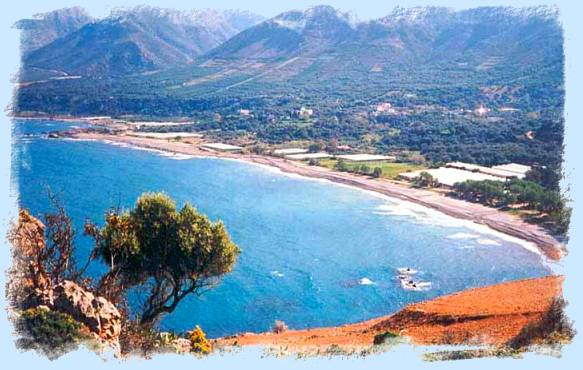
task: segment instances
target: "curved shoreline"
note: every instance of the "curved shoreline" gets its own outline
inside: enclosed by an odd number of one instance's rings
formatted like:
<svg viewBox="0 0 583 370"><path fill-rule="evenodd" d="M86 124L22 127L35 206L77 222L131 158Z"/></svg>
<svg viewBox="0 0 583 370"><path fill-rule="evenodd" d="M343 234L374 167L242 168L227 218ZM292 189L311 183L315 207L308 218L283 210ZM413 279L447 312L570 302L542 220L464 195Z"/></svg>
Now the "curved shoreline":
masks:
<svg viewBox="0 0 583 370"><path fill-rule="evenodd" d="M388 180L369 178L343 172L336 172L323 167L315 166L310 166L306 164L277 157L270 157L262 155L231 153L219 152L200 148L192 144L165 140L128 136L81 132L68 135L71 139L86 140L93 140L128 145L161 152L192 156L233 159L277 169L285 174L293 174L310 178L326 180L402 200L435 210L449 216L459 219L472 221L477 224L484 225L496 231L534 244L541 254L553 261L558 261L566 254L565 246L537 225L528 224L515 216L489 207L444 196L431 191L411 188Z"/></svg>

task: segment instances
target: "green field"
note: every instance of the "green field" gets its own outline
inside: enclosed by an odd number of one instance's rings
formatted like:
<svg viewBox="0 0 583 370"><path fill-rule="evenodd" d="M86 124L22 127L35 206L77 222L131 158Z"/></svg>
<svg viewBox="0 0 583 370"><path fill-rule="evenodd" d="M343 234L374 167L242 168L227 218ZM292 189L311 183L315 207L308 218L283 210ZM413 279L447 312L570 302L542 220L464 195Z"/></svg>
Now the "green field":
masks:
<svg viewBox="0 0 583 370"><path fill-rule="evenodd" d="M382 178L393 179L397 179L399 174L405 172L419 170L426 168L425 166L411 163L399 162L382 161L360 162L361 163L345 161L345 162L351 173L356 168L364 164L365 164L372 170L376 167L380 167L382 170ZM319 161L319 165L332 169L333 169L338 161L335 159L323 159Z"/></svg>

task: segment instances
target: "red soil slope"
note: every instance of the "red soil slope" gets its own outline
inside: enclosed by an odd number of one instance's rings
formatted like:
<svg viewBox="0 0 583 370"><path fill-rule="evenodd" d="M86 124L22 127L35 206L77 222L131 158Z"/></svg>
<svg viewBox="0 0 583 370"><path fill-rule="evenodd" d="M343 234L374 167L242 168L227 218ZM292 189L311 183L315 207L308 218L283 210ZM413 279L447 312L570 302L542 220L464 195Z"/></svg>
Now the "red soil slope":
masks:
<svg viewBox="0 0 583 370"><path fill-rule="evenodd" d="M293 350L312 349L322 349L335 345L348 349L368 348L373 342L375 335L389 331L408 337L416 344L458 344L462 343L483 344L504 344L514 337L529 323L538 321L548 308L552 300L562 293L562 277L548 277L510 282L482 288L472 289L425 302L409 305L396 314L346 326L303 330L290 330L280 334L268 333L257 334L249 333L217 340L216 343L222 345L252 345L283 346Z"/></svg>

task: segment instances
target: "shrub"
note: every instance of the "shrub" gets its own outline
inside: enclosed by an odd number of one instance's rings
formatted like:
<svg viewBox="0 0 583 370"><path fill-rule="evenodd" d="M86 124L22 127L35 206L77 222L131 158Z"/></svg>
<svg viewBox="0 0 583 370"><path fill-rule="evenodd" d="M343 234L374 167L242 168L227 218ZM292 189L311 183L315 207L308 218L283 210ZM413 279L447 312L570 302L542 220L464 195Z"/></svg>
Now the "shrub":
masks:
<svg viewBox="0 0 583 370"><path fill-rule="evenodd" d="M427 172L424 171L419 174L419 176L415 177L412 181L414 187L423 188L431 188L437 186L437 182L431 174Z"/></svg>
<svg viewBox="0 0 583 370"><path fill-rule="evenodd" d="M382 168L379 167L375 167L373 171L373 177L378 178L380 178L382 175Z"/></svg>
<svg viewBox="0 0 583 370"><path fill-rule="evenodd" d="M563 298L555 298L552 302L548 309L540 320L525 326L519 334L508 343L511 348L520 349L528 346L532 344L560 344L570 342L575 335L575 331L570 320L566 316L564 310L566 303Z"/></svg>
<svg viewBox="0 0 583 370"><path fill-rule="evenodd" d="M388 331L375 335L373 342L374 345L380 345L385 343L389 340L398 337L398 335L392 332Z"/></svg>
<svg viewBox="0 0 583 370"><path fill-rule="evenodd" d="M347 172L349 169L348 165L342 160L338 160L334 167L335 169L336 170L342 172Z"/></svg>
<svg viewBox="0 0 583 370"><path fill-rule="evenodd" d="M280 320L276 320L272 329L273 333L278 334L280 334L285 332L288 330L288 326L284 322Z"/></svg>
<svg viewBox="0 0 583 370"><path fill-rule="evenodd" d="M128 354L133 353L141 355L145 357L150 357L152 354L160 344L159 336L153 328L141 325L134 321L127 321L124 325L119 339L121 352L123 354Z"/></svg>
<svg viewBox="0 0 583 370"><path fill-rule="evenodd" d="M79 343L85 336L82 332L83 325L73 319L74 318L70 315L50 310L46 307L39 306L25 310L18 319L16 325L16 330L22 337L18 339L17 346L23 349L32 349L37 350L45 354L49 359L55 359L68 352L76 349Z"/></svg>
<svg viewBox="0 0 583 370"><path fill-rule="evenodd" d="M167 347L171 345L173 341L177 339L177 337L175 333L171 332L161 332L159 333L158 334L158 341L161 347Z"/></svg>
<svg viewBox="0 0 583 370"><path fill-rule="evenodd" d="M205 334L198 324L193 331L189 335L191 343L192 349L191 347L192 352L193 352L205 355L211 353L212 347L210 343L207 339Z"/></svg>

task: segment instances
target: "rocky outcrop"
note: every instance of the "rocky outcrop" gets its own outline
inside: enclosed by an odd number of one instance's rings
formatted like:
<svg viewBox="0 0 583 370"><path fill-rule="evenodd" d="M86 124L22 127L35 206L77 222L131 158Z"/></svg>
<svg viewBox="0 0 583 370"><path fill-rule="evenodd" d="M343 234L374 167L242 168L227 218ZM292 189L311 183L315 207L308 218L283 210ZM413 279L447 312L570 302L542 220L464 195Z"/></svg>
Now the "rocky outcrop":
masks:
<svg viewBox="0 0 583 370"><path fill-rule="evenodd" d="M19 310L36 307L46 307L52 310L71 315L75 320L85 325L94 336L104 342L110 344L117 345L122 325L122 317L115 305L103 297L98 296L74 282L65 280L58 283L52 282L40 256L45 252L46 246L44 236L46 225L23 209L19 215L19 221L9 236L13 245L14 265L9 274L10 278L7 291L13 307Z"/></svg>
<svg viewBox="0 0 583 370"><path fill-rule="evenodd" d="M177 338L171 341L171 346L174 350L177 353L181 354L188 353L191 351L192 345L191 341L189 339L183 338Z"/></svg>
<svg viewBox="0 0 583 370"><path fill-rule="evenodd" d="M38 257L46 248L44 237L45 229L45 225L39 220L31 215L25 210L19 211L19 218L18 223L9 236L13 245L14 263L13 275L15 279L20 284L22 288L45 290L50 288L50 283L43 265L39 262Z"/></svg>
<svg viewBox="0 0 583 370"><path fill-rule="evenodd" d="M102 339L108 341L117 341L121 330L121 315L115 306L105 298L97 296L81 287L72 281L65 281L53 288L53 297L52 308L57 311L69 314L76 320L84 324L89 328L91 332L96 334Z"/></svg>

